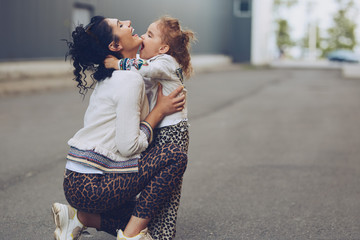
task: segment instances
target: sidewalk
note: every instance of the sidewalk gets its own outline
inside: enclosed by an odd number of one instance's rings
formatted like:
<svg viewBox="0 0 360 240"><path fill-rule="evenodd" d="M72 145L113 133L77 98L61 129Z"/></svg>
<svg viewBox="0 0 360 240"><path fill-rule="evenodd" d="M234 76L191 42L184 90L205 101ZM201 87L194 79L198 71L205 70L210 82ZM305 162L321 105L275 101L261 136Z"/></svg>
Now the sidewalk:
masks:
<svg viewBox="0 0 360 240"><path fill-rule="evenodd" d="M46 61L38 61L16 62L8 62L0 63L0 95L6 95L27 92L38 91L76 86L75 82L70 80L73 78L72 71L73 68L69 60L65 62L64 60L50 60ZM221 55L195 55L191 57L195 73L198 73L216 70L223 68L226 66L232 65L232 60L229 56Z"/></svg>
<svg viewBox="0 0 360 240"><path fill-rule="evenodd" d="M292 68L313 69L337 69L342 70L342 74L344 78L353 79L360 79L360 64L334 62L331 62L326 60L310 61L302 61L284 60L278 61L280 60L276 61L273 61L270 65L271 67L278 68Z"/></svg>
<svg viewBox="0 0 360 240"><path fill-rule="evenodd" d="M27 92L40 91L52 89L58 89L77 86L75 82L70 80L73 78L72 70L73 68L70 62L71 61L56 60L41 61L11 62L0 62L0 96ZM360 64L346 64L323 61L294 61L285 60L281 61L274 61L268 65L273 68L278 68L325 69L341 69L344 78L355 79L360 79ZM195 55L191 57L195 73L201 73L231 68L233 65L231 57L224 55Z"/></svg>

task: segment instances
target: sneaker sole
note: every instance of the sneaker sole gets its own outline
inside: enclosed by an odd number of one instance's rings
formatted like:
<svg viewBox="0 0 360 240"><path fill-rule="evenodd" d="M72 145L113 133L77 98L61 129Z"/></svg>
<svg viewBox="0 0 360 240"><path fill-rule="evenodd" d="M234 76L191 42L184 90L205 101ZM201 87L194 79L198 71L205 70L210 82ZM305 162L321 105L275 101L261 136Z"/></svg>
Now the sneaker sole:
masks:
<svg viewBox="0 0 360 240"><path fill-rule="evenodd" d="M57 240L66 240L66 236L62 236L63 228L63 226L67 226L68 214L68 207L58 203L54 203L52 206L52 209L53 219L56 226L56 228L54 232L54 239ZM66 228L65 231L66 233Z"/></svg>

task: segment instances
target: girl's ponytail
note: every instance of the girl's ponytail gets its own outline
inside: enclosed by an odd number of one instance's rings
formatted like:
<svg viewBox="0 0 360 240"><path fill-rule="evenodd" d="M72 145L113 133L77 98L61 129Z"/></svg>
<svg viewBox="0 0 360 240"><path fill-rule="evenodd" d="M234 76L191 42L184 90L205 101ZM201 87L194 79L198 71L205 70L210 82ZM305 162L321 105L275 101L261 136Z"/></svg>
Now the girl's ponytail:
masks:
<svg viewBox="0 0 360 240"><path fill-rule="evenodd" d="M186 78L190 77L193 71L191 63L191 57L190 53L191 47L191 43L196 40L194 32L190 30L182 30L179 22L177 19L167 16L165 16L159 19L160 23L160 27L162 31L163 37L163 42L169 45L170 48L167 54L168 54L175 58L181 67Z"/></svg>

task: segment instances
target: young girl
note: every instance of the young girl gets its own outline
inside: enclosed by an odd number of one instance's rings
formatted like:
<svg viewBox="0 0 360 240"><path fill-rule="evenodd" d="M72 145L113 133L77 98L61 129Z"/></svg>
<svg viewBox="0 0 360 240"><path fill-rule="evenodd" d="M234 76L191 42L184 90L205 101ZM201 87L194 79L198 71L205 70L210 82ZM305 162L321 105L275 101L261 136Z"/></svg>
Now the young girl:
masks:
<svg viewBox="0 0 360 240"><path fill-rule="evenodd" d="M124 58L120 60L110 55L105 61L105 67L121 70L131 70L140 73L145 81L146 91L149 100L150 110L156 105L158 83L162 83L164 95L167 95L179 86L183 86L183 74L188 79L193 71L190 61L190 43L195 40L194 33L189 30L182 30L178 20L167 16L165 16L150 24L145 34L140 37L144 40L140 51L140 59L134 59ZM167 143L173 143L181 147L187 152L188 150L189 138L187 112L186 102L184 108L181 112L175 113L167 116L162 120L154 131L154 140L152 144L160 146ZM157 216L150 221L149 229L154 239L172 239L175 235L175 227L177 212L179 205L181 190L181 185L172 194L170 200L161 209ZM161 222L163 218L169 220L166 222ZM187 91L184 89L183 94Z"/></svg>
<svg viewBox="0 0 360 240"><path fill-rule="evenodd" d="M140 37L144 40L140 51L140 59L133 59L125 58L120 60L110 55L105 61L105 67L121 70L131 70L140 73L143 77L146 87L146 92L149 100L150 110L154 107L156 103L158 83L162 83L164 95L168 95L172 91L178 87L183 85L183 74L188 79L192 72L192 67L190 61L190 43L194 38L194 33L188 30L186 31L182 30L178 20L170 17L165 16L149 25L147 32ZM183 147L187 151L188 147L187 126L187 106L185 105L183 111L165 117L157 127L159 131L162 128L171 126L171 132L168 127L166 132L162 131L168 137L161 137L158 133L155 142L162 143L169 141L175 142ZM184 88L184 93L187 91Z"/></svg>

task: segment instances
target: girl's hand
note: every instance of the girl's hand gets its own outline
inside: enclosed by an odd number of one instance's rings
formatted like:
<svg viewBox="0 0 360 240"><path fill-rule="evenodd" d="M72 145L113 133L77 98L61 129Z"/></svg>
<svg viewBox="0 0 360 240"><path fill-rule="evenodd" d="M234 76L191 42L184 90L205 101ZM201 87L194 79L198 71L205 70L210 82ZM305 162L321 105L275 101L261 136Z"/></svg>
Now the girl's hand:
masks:
<svg viewBox="0 0 360 240"><path fill-rule="evenodd" d="M114 69L119 70L119 66L118 65L119 59L118 59L115 57L111 55L108 55L104 61L104 64L107 69Z"/></svg>
<svg viewBox="0 0 360 240"><path fill-rule="evenodd" d="M185 94L181 94L183 90L183 86L180 86L167 96L163 95L162 89L162 85L158 83L157 102L155 108L159 108L157 109L165 116L169 115L173 113L181 111L184 109L185 99Z"/></svg>

